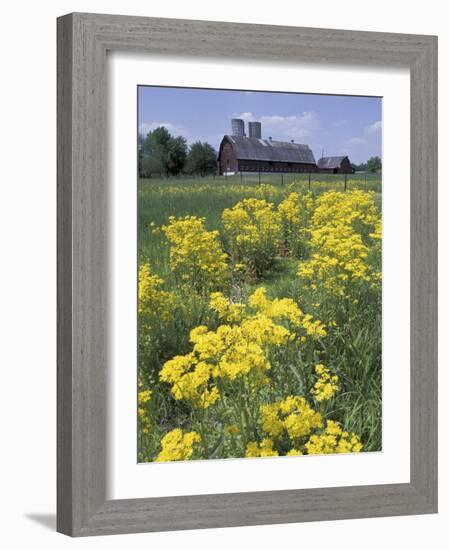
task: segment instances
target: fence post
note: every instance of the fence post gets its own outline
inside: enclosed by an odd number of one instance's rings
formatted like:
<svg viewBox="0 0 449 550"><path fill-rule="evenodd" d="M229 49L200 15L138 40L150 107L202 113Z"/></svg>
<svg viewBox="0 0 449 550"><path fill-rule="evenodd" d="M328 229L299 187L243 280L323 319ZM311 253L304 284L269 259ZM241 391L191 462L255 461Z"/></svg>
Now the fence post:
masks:
<svg viewBox="0 0 449 550"><path fill-rule="evenodd" d="M283 186L283 173L281 173L281 186Z"/></svg>
<svg viewBox="0 0 449 550"><path fill-rule="evenodd" d="M311 173L309 170L308 181L308 189L310 192L311 188Z"/></svg>
<svg viewBox="0 0 449 550"><path fill-rule="evenodd" d="M258 176L258 182L260 186L261 180L261 174L259 169Z"/></svg>
<svg viewBox="0 0 449 550"><path fill-rule="evenodd" d="M242 171L240 171L240 179L241 185L243 181L242 172Z"/></svg>

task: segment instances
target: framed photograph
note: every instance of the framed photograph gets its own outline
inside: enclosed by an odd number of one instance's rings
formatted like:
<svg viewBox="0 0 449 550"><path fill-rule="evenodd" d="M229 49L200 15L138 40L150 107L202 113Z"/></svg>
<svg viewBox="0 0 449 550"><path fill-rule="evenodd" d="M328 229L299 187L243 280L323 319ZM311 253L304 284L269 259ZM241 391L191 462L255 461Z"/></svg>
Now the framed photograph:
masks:
<svg viewBox="0 0 449 550"><path fill-rule="evenodd" d="M58 531L73 536L220 527L428 513L437 512L437 38L429 36L71 13L58 21Z"/></svg>

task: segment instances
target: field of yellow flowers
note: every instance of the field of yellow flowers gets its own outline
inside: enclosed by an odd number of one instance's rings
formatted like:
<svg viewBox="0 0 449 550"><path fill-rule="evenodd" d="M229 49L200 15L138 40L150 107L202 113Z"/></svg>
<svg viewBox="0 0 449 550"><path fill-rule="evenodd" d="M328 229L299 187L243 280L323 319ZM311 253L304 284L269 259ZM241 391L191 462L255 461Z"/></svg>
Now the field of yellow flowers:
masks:
<svg viewBox="0 0 449 550"><path fill-rule="evenodd" d="M268 183L215 180L141 180L139 184L138 365L138 462L376 451L381 449L381 206L380 182L358 180L355 176L348 180L347 189L318 179L310 186L298 180L282 186Z"/></svg>

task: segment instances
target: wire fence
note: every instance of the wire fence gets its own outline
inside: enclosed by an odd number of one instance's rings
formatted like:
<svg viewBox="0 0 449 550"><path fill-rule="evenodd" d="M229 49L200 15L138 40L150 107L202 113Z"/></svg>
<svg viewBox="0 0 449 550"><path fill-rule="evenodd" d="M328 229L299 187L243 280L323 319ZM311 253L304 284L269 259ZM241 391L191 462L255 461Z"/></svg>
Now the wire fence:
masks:
<svg viewBox="0 0 449 550"><path fill-rule="evenodd" d="M258 184L269 184L282 186L292 184L302 184L302 187L312 190L317 187L324 186L338 190L344 190L359 189L370 190L381 193L382 183L382 175L379 173L373 173L363 172L351 174L309 173L287 173L265 172L240 172L229 175L225 174L221 176L215 175L214 179L222 181L227 181L235 183Z"/></svg>

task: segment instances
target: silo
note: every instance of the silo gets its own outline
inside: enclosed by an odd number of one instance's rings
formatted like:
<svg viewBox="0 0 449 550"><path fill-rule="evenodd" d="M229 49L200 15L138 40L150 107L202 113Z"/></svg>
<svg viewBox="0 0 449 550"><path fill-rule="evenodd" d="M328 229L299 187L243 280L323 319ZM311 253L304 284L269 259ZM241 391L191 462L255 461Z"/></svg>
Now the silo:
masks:
<svg viewBox="0 0 449 550"><path fill-rule="evenodd" d="M256 138L261 139L261 123L259 122L250 122L248 123L249 137L252 138Z"/></svg>
<svg viewBox="0 0 449 550"><path fill-rule="evenodd" d="M245 136L245 131L244 120L242 119L235 118L231 120L232 134L232 135L237 136Z"/></svg>

